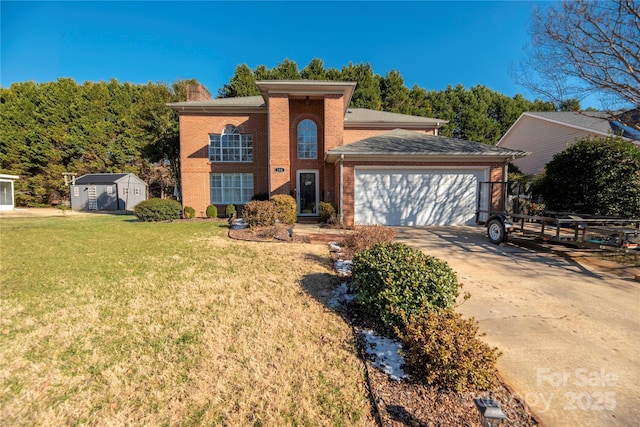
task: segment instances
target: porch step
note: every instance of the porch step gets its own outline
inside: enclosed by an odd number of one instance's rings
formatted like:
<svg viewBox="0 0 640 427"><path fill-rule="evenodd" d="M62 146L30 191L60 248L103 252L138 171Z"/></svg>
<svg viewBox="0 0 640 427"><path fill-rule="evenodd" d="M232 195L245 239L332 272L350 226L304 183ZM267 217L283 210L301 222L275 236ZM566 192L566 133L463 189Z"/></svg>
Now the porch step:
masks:
<svg viewBox="0 0 640 427"><path fill-rule="evenodd" d="M310 217L307 216L303 217L297 217L297 223L304 224L316 224L320 222L320 217Z"/></svg>

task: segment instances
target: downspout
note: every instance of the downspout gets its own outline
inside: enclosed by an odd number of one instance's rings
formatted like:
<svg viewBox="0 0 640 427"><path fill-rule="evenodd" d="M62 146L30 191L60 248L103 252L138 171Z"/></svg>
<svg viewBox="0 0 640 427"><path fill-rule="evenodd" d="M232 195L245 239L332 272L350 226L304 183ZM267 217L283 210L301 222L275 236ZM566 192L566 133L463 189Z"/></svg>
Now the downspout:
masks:
<svg viewBox="0 0 640 427"><path fill-rule="evenodd" d="M340 159L340 208L339 206L340 212L340 225L344 225L344 218L343 209L344 205L343 200L343 196L344 192L343 187L343 168L344 154L341 154Z"/></svg>
<svg viewBox="0 0 640 427"><path fill-rule="evenodd" d="M267 124L268 122L267 131L267 136L268 158L268 169L267 173L268 185L268 192L269 200L271 197L271 174L272 168L271 145L270 134L271 126L270 117L271 113L269 108L267 108Z"/></svg>

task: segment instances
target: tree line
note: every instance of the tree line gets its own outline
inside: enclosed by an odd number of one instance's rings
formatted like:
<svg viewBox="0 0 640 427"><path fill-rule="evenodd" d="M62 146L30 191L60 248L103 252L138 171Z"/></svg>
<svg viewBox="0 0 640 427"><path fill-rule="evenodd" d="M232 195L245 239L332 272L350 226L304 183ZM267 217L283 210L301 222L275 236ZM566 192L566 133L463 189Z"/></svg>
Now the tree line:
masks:
<svg viewBox="0 0 640 427"><path fill-rule="evenodd" d="M177 114L167 107L165 103L186 101L187 85L199 83L195 79L177 81L171 85L160 83L135 84L121 83L114 79L107 82L85 82L80 84L69 78L61 78L54 82L42 83L26 82L13 84L8 88L0 88L0 105L3 111L0 126L0 172L19 175L20 179L15 183L17 204L35 206L61 202L69 196L62 174L70 172L80 176L86 173L135 173L148 183L152 196L167 197L173 195L174 187L179 181L179 127ZM270 70L263 64L252 70L246 65L239 65L227 84L218 90L218 97L259 95L255 80L304 79L346 81L358 82L351 103L352 108L366 108L442 119L450 121L440 130L443 135L491 144L496 143L523 111L554 111L554 104L540 101L530 101L519 95L508 97L481 85L466 89L463 85L450 86L440 91L428 91L415 85L408 89L399 71L391 70L383 76L375 74L369 64L349 64L340 70L324 67L322 60L315 58L300 71L294 61L286 59Z"/></svg>
<svg viewBox="0 0 640 427"><path fill-rule="evenodd" d="M121 83L114 79L108 82L86 82L80 85L70 78L61 78L56 81L38 84L33 82L14 83L8 88L0 88L0 104L2 111L0 126L0 172L21 176L15 183L17 204L32 206L46 205L67 199L68 191L62 173L71 172L79 176L88 173L135 173L146 181L155 196L173 195L175 179L179 174L179 130L177 115L164 104L186 100L186 86L196 80L180 80L170 86L162 83L135 84Z"/></svg>
<svg viewBox="0 0 640 427"><path fill-rule="evenodd" d="M228 83L218 90L218 98L261 95L254 82L261 80L296 80L300 79L317 80L353 81L357 83L351 102L350 108L362 108L443 119L450 122L439 131L441 135L485 143L494 145L524 111L557 111L556 105L551 102L526 100L521 94L510 97L490 89L483 85L479 85L466 89L463 85L449 86L444 90L427 90L416 85L408 89L399 71L392 70L383 75L375 74L369 63L350 63L339 70L335 68L325 68L324 63L321 59L315 58L300 70L294 61L286 59L271 69L261 64L252 70L247 64L238 65ZM574 98L560 105L561 110L580 110L580 104Z"/></svg>

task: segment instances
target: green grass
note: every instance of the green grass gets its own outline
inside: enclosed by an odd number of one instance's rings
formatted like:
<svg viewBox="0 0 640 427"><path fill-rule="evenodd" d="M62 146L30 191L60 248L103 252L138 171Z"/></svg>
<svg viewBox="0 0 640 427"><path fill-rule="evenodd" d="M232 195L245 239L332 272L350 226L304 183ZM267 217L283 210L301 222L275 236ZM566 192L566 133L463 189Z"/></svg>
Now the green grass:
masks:
<svg viewBox="0 0 640 427"><path fill-rule="evenodd" d="M0 220L0 417L6 425L142 424L151 425L363 425L370 422L362 371L348 326L322 302L337 282L332 274L326 248L320 245L251 243L229 240L222 222L140 223L130 216L88 215L41 218L7 218Z"/></svg>

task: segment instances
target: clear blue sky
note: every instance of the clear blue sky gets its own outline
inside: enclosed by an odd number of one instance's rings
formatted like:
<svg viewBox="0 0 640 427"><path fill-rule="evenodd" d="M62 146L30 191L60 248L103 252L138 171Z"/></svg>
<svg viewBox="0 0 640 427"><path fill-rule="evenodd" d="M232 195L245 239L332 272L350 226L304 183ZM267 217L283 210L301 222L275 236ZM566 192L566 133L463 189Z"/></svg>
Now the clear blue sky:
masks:
<svg viewBox="0 0 640 427"><path fill-rule="evenodd" d="M382 75L393 69L400 72L409 88L415 83L428 90L440 90L460 83L467 87L481 84L510 96L520 93L531 100L534 96L515 83L509 75L510 66L522 58L524 45L529 41L527 28L532 6L530 1L422 2L114 2L39 2L2 0L1 5L1 52L0 85L7 88L11 83L27 81L45 82L70 76L78 82L116 79L121 82L144 83L148 81L170 83L179 78L196 78L213 93L229 80L238 64L246 63L252 69L261 64L271 68L286 58L295 61L301 70L314 56L324 60L325 66L339 68L349 63L369 62L375 73Z"/></svg>

